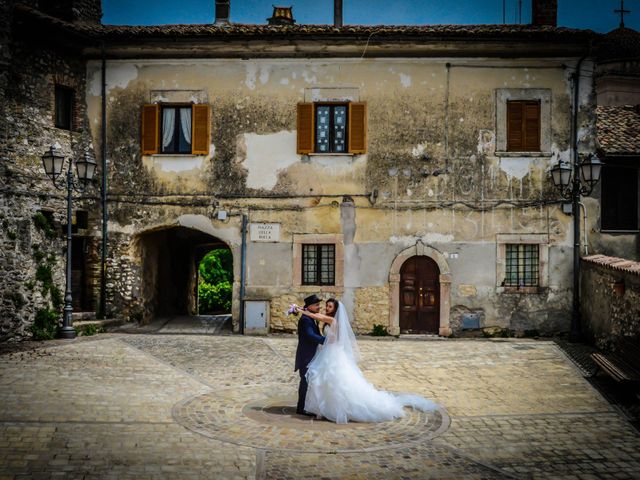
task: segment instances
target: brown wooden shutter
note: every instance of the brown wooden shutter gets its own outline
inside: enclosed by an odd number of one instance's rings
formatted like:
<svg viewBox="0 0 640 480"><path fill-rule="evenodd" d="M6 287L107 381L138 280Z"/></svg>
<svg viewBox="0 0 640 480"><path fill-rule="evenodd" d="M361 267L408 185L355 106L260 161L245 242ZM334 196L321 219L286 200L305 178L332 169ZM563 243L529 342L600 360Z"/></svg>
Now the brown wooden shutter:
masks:
<svg viewBox="0 0 640 480"><path fill-rule="evenodd" d="M211 113L210 105L202 104L192 104L192 154L205 155L209 154L209 150L211 135Z"/></svg>
<svg viewBox="0 0 640 480"><path fill-rule="evenodd" d="M314 105L311 103L297 103L297 154L308 154L314 152Z"/></svg>
<svg viewBox="0 0 640 480"><path fill-rule="evenodd" d="M367 106L366 102L351 102L349 105L349 153L360 154L366 153L367 141Z"/></svg>
<svg viewBox="0 0 640 480"><path fill-rule="evenodd" d="M517 101L507 101L507 151L523 151L524 140L523 135L523 102Z"/></svg>
<svg viewBox="0 0 640 480"><path fill-rule="evenodd" d="M524 102L524 129L523 127L524 134L524 151L534 152L535 151L540 151L540 102Z"/></svg>
<svg viewBox="0 0 640 480"><path fill-rule="evenodd" d="M157 154L158 152L159 122L159 104L148 104L143 106L142 113L141 140L142 155Z"/></svg>

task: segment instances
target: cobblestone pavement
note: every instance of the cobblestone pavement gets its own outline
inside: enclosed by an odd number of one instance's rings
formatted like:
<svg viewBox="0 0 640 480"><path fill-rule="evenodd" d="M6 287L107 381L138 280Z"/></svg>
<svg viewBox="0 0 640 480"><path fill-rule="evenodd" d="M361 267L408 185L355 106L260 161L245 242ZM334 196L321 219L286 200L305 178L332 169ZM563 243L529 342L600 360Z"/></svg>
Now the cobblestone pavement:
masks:
<svg viewBox="0 0 640 480"><path fill-rule="evenodd" d="M363 373L378 387L393 391L419 393L437 401L443 408L429 414L407 410L405 417L388 423L339 425L293 414L298 377L292 371L296 338L153 334L101 334L94 337L47 344L34 351L0 355L0 478L253 478L446 479L561 478L571 479L640 478L640 435L599 394L553 342L509 339L428 341L362 338Z"/></svg>

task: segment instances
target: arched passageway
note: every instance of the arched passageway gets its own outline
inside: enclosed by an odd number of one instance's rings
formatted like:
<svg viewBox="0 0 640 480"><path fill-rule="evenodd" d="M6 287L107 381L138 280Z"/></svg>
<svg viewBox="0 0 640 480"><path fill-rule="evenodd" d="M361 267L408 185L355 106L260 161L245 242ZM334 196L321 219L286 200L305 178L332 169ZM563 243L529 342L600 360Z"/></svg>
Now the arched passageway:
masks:
<svg viewBox="0 0 640 480"><path fill-rule="evenodd" d="M206 253L216 248L230 248L224 241L201 231L180 226L140 234L139 241L142 264L142 292L146 314L149 318L179 315L196 315L198 311L197 293L198 289L198 265Z"/></svg>

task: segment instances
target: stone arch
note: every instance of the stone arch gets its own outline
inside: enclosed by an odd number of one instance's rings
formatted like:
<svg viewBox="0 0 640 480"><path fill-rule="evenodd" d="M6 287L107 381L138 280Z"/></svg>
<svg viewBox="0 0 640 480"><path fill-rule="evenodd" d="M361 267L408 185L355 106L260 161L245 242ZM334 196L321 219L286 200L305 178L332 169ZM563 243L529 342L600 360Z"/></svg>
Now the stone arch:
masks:
<svg viewBox="0 0 640 480"><path fill-rule="evenodd" d="M438 249L423 244L419 239L416 244L400 252L393 261L390 268L389 279L389 324L391 333L395 335L399 334L400 330L399 326L400 308L400 270L405 261L414 256L426 256L434 260L438 265L440 272L439 280L440 286L440 306L439 335L444 336L450 336L452 332L450 326L451 290L451 271L444 255Z"/></svg>
<svg viewBox="0 0 640 480"><path fill-rule="evenodd" d="M233 257L234 283L233 281L232 314L233 319L239 319L240 253L239 230L226 226L222 229L215 228L211 219L202 215L182 215L172 221L144 228L134 234L135 255L140 266L139 282L145 320L164 312L168 314L194 314L197 309L197 299L195 292L197 288L196 277L197 265L206 253L217 246L229 248ZM172 281L175 288L170 288Z"/></svg>

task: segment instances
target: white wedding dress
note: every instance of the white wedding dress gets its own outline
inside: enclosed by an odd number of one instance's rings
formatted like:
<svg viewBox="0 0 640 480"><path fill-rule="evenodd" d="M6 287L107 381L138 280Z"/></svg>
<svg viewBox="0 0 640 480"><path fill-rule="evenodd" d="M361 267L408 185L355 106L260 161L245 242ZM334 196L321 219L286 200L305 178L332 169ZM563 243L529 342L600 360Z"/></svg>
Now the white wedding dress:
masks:
<svg viewBox="0 0 640 480"><path fill-rule="evenodd" d="M343 425L349 421L366 422L381 422L404 416L404 407L409 406L423 411L436 410L437 404L418 395L396 394L376 389L364 376L357 364L359 360L359 353L355 337L343 304L340 301L333 324L325 327L326 341L318 349L308 367L307 376L308 387L305 405L306 411Z"/></svg>

